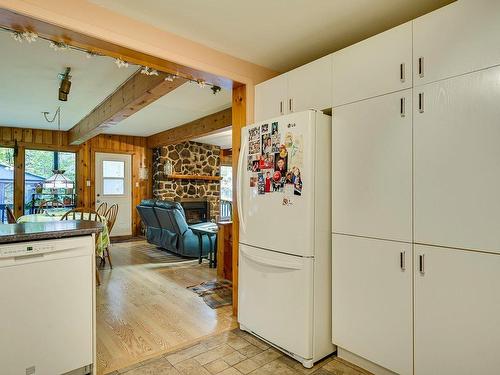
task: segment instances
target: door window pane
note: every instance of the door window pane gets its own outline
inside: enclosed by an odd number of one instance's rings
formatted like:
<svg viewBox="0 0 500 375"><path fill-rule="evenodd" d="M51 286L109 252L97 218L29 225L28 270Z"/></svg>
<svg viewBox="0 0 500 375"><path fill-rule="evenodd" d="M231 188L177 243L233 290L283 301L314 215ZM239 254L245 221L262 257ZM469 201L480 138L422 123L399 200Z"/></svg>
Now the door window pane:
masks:
<svg viewBox="0 0 500 375"><path fill-rule="evenodd" d="M115 178L124 178L124 174L125 164L123 161L116 161L104 160L103 163L103 176L104 178L108 177Z"/></svg>
<svg viewBox="0 0 500 375"><path fill-rule="evenodd" d="M14 174L14 170L13 149L0 147L0 216L0 222L7 223L7 217L5 209L7 205L13 209L13 192Z"/></svg>
<svg viewBox="0 0 500 375"><path fill-rule="evenodd" d="M103 178L103 194L106 195L123 195L124 193L124 180L122 179L115 179Z"/></svg>

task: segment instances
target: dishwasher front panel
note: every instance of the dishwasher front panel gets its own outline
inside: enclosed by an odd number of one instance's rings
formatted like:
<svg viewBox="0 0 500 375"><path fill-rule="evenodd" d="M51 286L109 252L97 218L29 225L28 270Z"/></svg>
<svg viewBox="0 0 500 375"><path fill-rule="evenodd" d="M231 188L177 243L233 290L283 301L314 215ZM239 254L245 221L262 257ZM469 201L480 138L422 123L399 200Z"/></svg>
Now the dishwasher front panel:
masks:
<svg viewBox="0 0 500 375"><path fill-rule="evenodd" d="M93 363L93 287L94 279L93 264L94 248L92 235L58 240L31 242L5 246L1 246L0 252L4 253L0 259L0 374L26 374L47 375L62 374ZM23 253L21 249L35 246L32 253ZM7 250L14 255L8 258Z"/></svg>

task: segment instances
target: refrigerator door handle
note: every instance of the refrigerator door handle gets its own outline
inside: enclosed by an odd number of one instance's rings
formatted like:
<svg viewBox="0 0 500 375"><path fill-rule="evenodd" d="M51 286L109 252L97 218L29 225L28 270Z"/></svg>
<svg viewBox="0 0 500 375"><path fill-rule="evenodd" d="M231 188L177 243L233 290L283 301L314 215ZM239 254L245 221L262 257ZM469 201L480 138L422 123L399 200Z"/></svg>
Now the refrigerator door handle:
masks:
<svg viewBox="0 0 500 375"><path fill-rule="evenodd" d="M242 209L242 197L241 197L243 189L242 190L243 170L243 165L245 153L247 143L244 136L243 138L242 136L243 146L240 150L238 159L237 182L237 186L240 190L236 192L236 198L238 214L239 221L240 225L245 233L245 226L244 217ZM244 131L244 129L241 130Z"/></svg>
<svg viewBox="0 0 500 375"><path fill-rule="evenodd" d="M301 260L293 261L281 261L274 259L270 259L253 254L242 248L240 250L241 254L250 260L251 260L257 263L267 266L271 266L277 268L299 270L303 268L303 264L302 264Z"/></svg>

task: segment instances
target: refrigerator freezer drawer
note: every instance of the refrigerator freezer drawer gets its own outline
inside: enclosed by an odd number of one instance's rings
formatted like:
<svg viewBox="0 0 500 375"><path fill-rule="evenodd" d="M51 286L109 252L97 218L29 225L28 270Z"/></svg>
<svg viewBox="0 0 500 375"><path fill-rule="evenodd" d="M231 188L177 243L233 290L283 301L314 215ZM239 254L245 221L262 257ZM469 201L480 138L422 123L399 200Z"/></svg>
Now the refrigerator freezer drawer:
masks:
<svg viewBox="0 0 500 375"><path fill-rule="evenodd" d="M313 259L300 257L251 247L240 243L239 266L239 308L238 321L247 328L275 345L306 359L313 358Z"/></svg>

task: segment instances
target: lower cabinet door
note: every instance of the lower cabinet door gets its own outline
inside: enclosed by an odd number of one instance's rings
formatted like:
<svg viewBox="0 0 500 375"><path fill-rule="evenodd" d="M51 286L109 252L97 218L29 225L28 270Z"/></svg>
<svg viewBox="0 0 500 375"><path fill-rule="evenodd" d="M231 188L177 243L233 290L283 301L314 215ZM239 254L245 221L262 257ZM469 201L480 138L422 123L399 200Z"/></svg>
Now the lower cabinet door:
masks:
<svg viewBox="0 0 500 375"><path fill-rule="evenodd" d="M500 370L500 356L498 351L500 347L500 255L445 248L415 245L415 375L439 374L444 375L498 374Z"/></svg>
<svg viewBox="0 0 500 375"><path fill-rule="evenodd" d="M333 234L333 259L332 280L333 284L332 307L332 339L334 344L399 374L412 374L412 257L412 244Z"/></svg>

